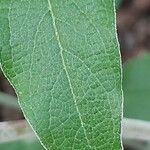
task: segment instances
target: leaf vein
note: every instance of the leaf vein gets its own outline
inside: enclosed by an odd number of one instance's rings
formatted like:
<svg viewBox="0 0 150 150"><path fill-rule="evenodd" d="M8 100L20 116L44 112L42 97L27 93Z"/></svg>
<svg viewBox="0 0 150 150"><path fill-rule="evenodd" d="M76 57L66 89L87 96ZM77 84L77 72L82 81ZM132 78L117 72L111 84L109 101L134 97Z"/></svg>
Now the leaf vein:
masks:
<svg viewBox="0 0 150 150"><path fill-rule="evenodd" d="M52 1L48 0L49 9L52 17L52 20L55 33L57 39L58 45L60 49L60 53L62 61L63 66L68 80L70 89L73 97L74 102L77 112L78 113L82 128L83 128L84 134L87 141L88 146L91 148L89 140L87 136L86 130L84 126L84 123L82 119L81 114L78 107L76 99L73 88L71 82L69 74L67 70L63 54L63 50L64 51L62 46L60 40L57 27L56 24L55 18L52 8L51 2Z"/></svg>

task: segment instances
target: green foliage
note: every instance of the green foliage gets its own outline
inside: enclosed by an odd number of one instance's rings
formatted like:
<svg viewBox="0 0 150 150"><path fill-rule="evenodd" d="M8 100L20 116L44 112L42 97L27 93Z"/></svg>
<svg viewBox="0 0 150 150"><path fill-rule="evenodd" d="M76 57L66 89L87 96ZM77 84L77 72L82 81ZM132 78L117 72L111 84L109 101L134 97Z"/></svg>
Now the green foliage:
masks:
<svg viewBox="0 0 150 150"><path fill-rule="evenodd" d="M18 106L17 99L13 96L11 96L2 92L0 92L0 103L1 105L5 105L9 107L15 108L16 109L20 109L19 104Z"/></svg>
<svg viewBox="0 0 150 150"><path fill-rule="evenodd" d="M123 68L124 72L123 88L124 92L125 101L124 102L124 113L125 117L140 119L146 120L150 121L150 108L149 110L150 104L150 54L144 54L146 55L141 55L136 58L132 60L131 60L125 64Z"/></svg>
<svg viewBox="0 0 150 150"><path fill-rule="evenodd" d="M115 0L116 8L118 9L122 1L123 0Z"/></svg>
<svg viewBox="0 0 150 150"><path fill-rule="evenodd" d="M25 116L32 126L46 148L50 150L69 150L73 149L86 150L96 150L100 149L105 150L121 150L120 134L121 126L122 101L120 59L117 40L116 39L115 19L114 6L114 1L110 0L105 1L101 0L78 0L74 1L70 0L35 0L29 1L11 0L1 0L0 3L0 41L1 61L2 67L6 75L16 89L21 107Z"/></svg>
<svg viewBox="0 0 150 150"><path fill-rule="evenodd" d="M0 150L44 150L44 149L38 141L34 140L33 140L29 139L31 140L26 140L14 141L10 142L6 143L8 142L4 143L0 143Z"/></svg>

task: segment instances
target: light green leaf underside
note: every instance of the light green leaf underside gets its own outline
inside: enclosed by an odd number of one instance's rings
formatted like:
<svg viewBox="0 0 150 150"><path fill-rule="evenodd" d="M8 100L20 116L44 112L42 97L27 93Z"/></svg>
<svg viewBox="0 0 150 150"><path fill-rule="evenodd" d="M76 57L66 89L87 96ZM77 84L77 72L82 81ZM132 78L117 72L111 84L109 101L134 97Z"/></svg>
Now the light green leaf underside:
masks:
<svg viewBox="0 0 150 150"><path fill-rule="evenodd" d="M26 117L38 135L41 141L47 149L52 150L109 150L121 150L120 131L122 94L121 89L121 82L120 59L116 36L114 6L114 0L109 0L105 1L101 0L44 0L11 0L0 0L0 39L1 61L2 67L6 75L14 86L18 94L19 102Z"/></svg>

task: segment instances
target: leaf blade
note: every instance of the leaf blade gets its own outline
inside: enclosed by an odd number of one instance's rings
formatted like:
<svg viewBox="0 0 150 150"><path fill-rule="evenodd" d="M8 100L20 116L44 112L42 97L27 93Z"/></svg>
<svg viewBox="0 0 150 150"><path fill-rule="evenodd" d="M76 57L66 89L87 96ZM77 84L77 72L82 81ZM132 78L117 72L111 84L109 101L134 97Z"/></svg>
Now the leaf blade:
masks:
<svg viewBox="0 0 150 150"><path fill-rule="evenodd" d="M120 64L118 52L116 49L118 46L115 35L114 14L113 2L85 1L84 3L80 1L32 1L24 1L14 0L10 5L8 14L10 30L10 36L9 43L11 47L8 51L1 50L3 68L9 69L13 74L4 69L5 72L12 82L18 94L20 104L27 118L45 146L49 149L121 149L120 138L121 101L121 93ZM6 66L11 59L11 68Z"/></svg>
<svg viewBox="0 0 150 150"><path fill-rule="evenodd" d="M129 61L123 66L124 72L123 77L124 75L123 81L123 85L125 101L124 106L124 113L125 117L149 121L150 119L149 115L148 114L150 113L149 108L150 103L149 102L149 96L150 98L149 89L150 89L149 80L150 73L149 68L150 57L148 53L143 53L145 54L141 54L135 58Z"/></svg>

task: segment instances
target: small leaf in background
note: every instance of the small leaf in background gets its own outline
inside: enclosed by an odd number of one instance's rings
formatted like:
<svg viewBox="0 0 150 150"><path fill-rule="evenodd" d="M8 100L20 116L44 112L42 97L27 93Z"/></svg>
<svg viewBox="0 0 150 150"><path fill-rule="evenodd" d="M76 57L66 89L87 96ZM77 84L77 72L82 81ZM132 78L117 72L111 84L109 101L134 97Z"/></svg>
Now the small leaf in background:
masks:
<svg viewBox="0 0 150 150"><path fill-rule="evenodd" d="M3 105L13 108L18 109L20 109L19 105L17 101L17 98L15 97L2 92L0 92L0 104Z"/></svg>
<svg viewBox="0 0 150 150"><path fill-rule="evenodd" d="M124 77L123 83L124 99L125 97L124 104L124 115L125 117L139 119L146 120L150 121L150 54L148 53L146 53L146 54L138 56L138 57L131 60L126 63L123 67Z"/></svg>
<svg viewBox="0 0 150 150"><path fill-rule="evenodd" d="M38 141L34 140L29 139L31 140L30 141L26 139L23 140L15 141L3 143L0 143L0 150L44 150L44 149Z"/></svg>
<svg viewBox="0 0 150 150"><path fill-rule="evenodd" d="M50 150L54 149L69 150L73 149L88 150L97 149L110 150L121 150L121 138L120 134L121 130L122 102L121 77L120 58L118 44L116 38L116 31L114 5L115 1L111 0L106 1L100 0L78 0L74 1L70 0L35 0L29 1L11 0L0 0L0 25L1 23L0 38L1 62L3 70L8 78L14 86L18 95L19 101L25 116L32 126L46 148Z"/></svg>
<svg viewBox="0 0 150 150"><path fill-rule="evenodd" d="M123 0L115 0L116 8L117 9L118 9Z"/></svg>

